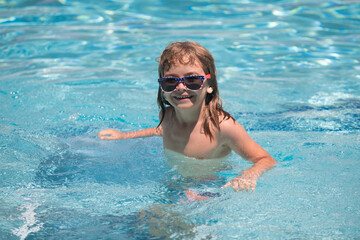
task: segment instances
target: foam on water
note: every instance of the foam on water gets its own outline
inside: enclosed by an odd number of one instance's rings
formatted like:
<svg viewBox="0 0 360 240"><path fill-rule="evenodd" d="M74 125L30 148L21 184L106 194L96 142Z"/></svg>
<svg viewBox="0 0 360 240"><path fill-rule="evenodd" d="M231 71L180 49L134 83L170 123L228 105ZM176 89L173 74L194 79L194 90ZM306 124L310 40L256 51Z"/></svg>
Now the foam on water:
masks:
<svg viewBox="0 0 360 240"><path fill-rule="evenodd" d="M21 209L24 210L20 219L25 221L23 222L26 222L20 228L12 230L12 233L17 236L22 240L26 239L29 234L31 233L35 233L39 231L43 225L43 223L39 222L34 211L38 206L36 205L26 204L28 205L21 206Z"/></svg>

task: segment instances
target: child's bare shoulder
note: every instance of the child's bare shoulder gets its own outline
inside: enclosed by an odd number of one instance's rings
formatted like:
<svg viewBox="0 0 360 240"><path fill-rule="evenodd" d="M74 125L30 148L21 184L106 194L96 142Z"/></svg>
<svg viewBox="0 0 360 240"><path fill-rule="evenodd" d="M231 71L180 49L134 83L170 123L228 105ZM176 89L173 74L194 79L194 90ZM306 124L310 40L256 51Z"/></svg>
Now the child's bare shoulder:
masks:
<svg viewBox="0 0 360 240"><path fill-rule="evenodd" d="M225 137L234 137L235 135L242 134L246 133L246 132L243 126L238 123L237 121L232 118L227 118L229 119L224 119L220 124L220 133Z"/></svg>

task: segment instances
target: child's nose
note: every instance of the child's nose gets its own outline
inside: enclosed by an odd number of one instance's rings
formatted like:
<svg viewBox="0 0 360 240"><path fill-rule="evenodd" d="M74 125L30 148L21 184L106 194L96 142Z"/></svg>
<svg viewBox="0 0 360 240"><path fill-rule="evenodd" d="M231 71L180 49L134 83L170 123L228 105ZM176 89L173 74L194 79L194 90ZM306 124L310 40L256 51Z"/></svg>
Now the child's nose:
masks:
<svg viewBox="0 0 360 240"><path fill-rule="evenodd" d="M185 85L180 81L177 88L180 89L186 89Z"/></svg>

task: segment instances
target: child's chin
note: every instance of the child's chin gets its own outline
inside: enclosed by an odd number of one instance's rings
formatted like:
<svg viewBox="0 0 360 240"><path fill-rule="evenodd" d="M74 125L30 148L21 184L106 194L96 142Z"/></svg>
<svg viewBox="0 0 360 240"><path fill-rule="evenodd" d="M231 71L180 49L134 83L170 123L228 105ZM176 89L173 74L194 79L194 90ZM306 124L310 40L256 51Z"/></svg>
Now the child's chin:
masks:
<svg viewBox="0 0 360 240"><path fill-rule="evenodd" d="M193 107L195 105L190 101L186 102L182 102L174 104L177 108L182 108L184 109Z"/></svg>

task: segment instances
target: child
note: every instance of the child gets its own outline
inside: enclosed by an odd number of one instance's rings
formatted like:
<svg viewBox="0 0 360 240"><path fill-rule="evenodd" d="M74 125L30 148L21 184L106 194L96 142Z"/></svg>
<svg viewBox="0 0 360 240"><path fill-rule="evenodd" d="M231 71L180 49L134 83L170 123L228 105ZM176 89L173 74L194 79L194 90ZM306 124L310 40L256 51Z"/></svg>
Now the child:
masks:
<svg viewBox="0 0 360 240"><path fill-rule="evenodd" d="M232 187L235 191L255 189L258 177L274 166L276 162L265 150L249 137L244 128L227 112L223 110L217 84L217 78L214 60L210 52L200 45L194 42L175 42L166 47L159 59L159 87L157 101L161 109L159 114L160 124L156 127L125 133L112 129L103 130L98 135L99 139L112 140L154 136L162 136L165 150L169 150L198 160L220 158L226 157L233 150L243 158L252 162L253 166L241 173L241 175L229 181L222 188Z"/></svg>

